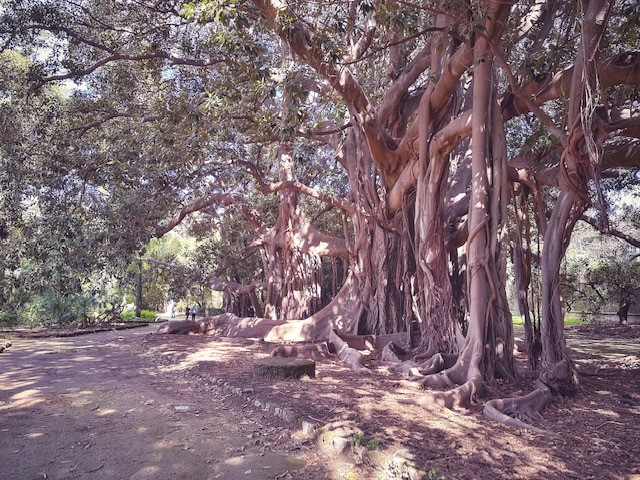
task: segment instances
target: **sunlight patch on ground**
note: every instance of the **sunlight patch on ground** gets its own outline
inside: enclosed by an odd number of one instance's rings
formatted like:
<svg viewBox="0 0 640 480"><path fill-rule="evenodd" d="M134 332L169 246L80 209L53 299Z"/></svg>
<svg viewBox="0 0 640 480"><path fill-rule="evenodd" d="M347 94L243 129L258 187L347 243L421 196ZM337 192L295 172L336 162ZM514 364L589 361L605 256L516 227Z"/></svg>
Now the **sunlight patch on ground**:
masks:
<svg viewBox="0 0 640 480"><path fill-rule="evenodd" d="M34 380L26 381L9 383L4 385L0 385L0 391L8 391L26 387L34 384L37 380L37 378L32 379ZM0 381L4 381L4 375L0 375Z"/></svg>
<svg viewBox="0 0 640 480"><path fill-rule="evenodd" d="M71 405L74 407L82 407L87 405L91 403L91 401L89 398L85 398L95 394L95 392L91 390L82 390L80 391L66 394L66 396L71 398Z"/></svg>
<svg viewBox="0 0 640 480"><path fill-rule="evenodd" d="M77 356L72 359L72 361L79 362L93 362L100 361L102 360L92 356Z"/></svg>
<svg viewBox="0 0 640 480"><path fill-rule="evenodd" d="M228 459L224 461L224 463L231 465L237 466L242 464L245 460L245 458L243 457L233 457Z"/></svg>
<svg viewBox="0 0 640 480"><path fill-rule="evenodd" d="M593 409L592 412L595 413L608 417L615 418L620 418L620 414L611 410L607 410L601 409L597 408L599 409Z"/></svg>
<svg viewBox="0 0 640 480"><path fill-rule="evenodd" d="M0 411L5 410L9 410L17 408L24 408L33 406L44 401L41 395L41 391L38 389L26 389L11 396L9 401L2 404L0 404Z"/></svg>
<svg viewBox="0 0 640 480"><path fill-rule="evenodd" d="M172 447L172 444L164 440L161 440L157 441L152 444L152 448L155 450L162 450L167 449Z"/></svg>
<svg viewBox="0 0 640 480"><path fill-rule="evenodd" d="M97 411L97 416L104 417L102 416L112 415L118 412L114 409L101 409L98 413Z"/></svg>
<svg viewBox="0 0 640 480"><path fill-rule="evenodd" d="M131 478L131 480L145 479L151 479L156 477L160 473L158 467L154 466L146 466L137 471Z"/></svg>

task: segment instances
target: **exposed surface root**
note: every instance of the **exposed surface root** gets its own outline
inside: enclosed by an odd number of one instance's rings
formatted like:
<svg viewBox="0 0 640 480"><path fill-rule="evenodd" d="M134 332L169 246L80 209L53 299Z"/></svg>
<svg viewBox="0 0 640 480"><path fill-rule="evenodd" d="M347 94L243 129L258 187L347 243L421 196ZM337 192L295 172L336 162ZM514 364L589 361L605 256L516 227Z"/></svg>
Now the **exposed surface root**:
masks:
<svg viewBox="0 0 640 480"><path fill-rule="evenodd" d="M443 354L439 353L434 355L419 366L420 372L423 375L430 375L438 373L445 369L451 368L455 363L457 359L457 355L451 354Z"/></svg>
<svg viewBox="0 0 640 480"><path fill-rule="evenodd" d="M268 342L278 343L283 342L298 342L323 341L327 339L331 325L330 321L320 322L313 318L308 319L287 321L286 323L276 326L265 334L264 340Z"/></svg>
<svg viewBox="0 0 640 480"><path fill-rule="evenodd" d="M404 348L408 347L409 343L409 334L405 332L392 334L380 335L358 335L340 332L335 333L352 348L359 350L380 350L390 343L396 344L394 348L397 348L400 355L404 355Z"/></svg>
<svg viewBox="0 0 640 480"><path fill-rule="evenodd" d="M361 374L369 374L372 372L364 365L364 356L357 350L351 347L343 340L338 336L336 331L332 330L329 337L329 343L337 353L341 361L351 367L354 372Z"/></svg>
<svg viewBox="0 0 640 480"><path fill-rule="evenodd" d="M283 322L257 317L239 317L231 313L225 313L201 321L181 320L172 320L162 325L156 330L155 334L198 334L217 335L233 337L256 338L261 338L276 326Z"/></svg>
<svg viewBox="0 0 640 480"><path fill-rule="evenodd" d="M291 320L276 326L264 335L264 341L277 343L286 342L320 342L328 340L331 331L335 329L344 332L354 332L357 328L357 320L360 316L361 301L355 288L353 279L350 274L340 290L329 304L308 318L300 320Z"/></svg>
<svg viewBox="0 0 640 480"><path fill-rule="evenodd" d="M404 361L399 358L399 355L406 355L406 351L393 342L389 342L382 350L380 357L380 361L388 366L391 371L405 375L416 376L420 376L418 369L418 365L414 360L408 360Z"/></svg>
<svg viewBox="0 0 640 480"><path fill-rule="evenodd" d="M328 358L331 354L327 342L313 344L280 346L271 351L271 356L288 357L307 358L315 360L320 360Z"/></svg>
<svg viewBox="0 0 640 480"><path fill-rule="evenodd" d="M154 333L159 334L206 334L209 328L208 322L204 321L199 321L199 322L188 320L171 320L159 326Z"/></svg>
<svg viewBox="0 0 640 480"><path fill-rule="evenodd" d="M577 393L579 382L577 374L571 362L566 359L564 359L546 368L540 375L539 380L543 383L550 389L552 394L559 394L563 396L572 396Z"/></svg>
<svg viewBox="0 0 640 480"><path fill-rule="evenodd" d="M436 403L441 406L449 409L464 408L470 408L475 402L475 398L478 392L482 389L483 383L480 378L474 378L457 387L445 392L439 392L432 395Z"/></svg>
<svg viewBox="0 0 640 480"><path fill-rule="evenodd" d="M448 375L446 371L434 374L428 375L421 380L421 385L426 388L442 389L449 388L455 388L457 385Z"/></svg>
<svg viewBox="0 0 640 480"><path fill-rule="evenodd" d="M437 392L427 393L416 398L407 401L406 403L412 403L427 408L436 405L450 409L469 409L475 402L475 398L477 394L483 387L483 381L479 378L474 378L457 387L441 392Z"/></svg>
<svg viewBox="0 0 640 480"><path fill-rule="evenodd" d="M536 382L536 389L532 392L525 396L502 399L497 399L489 401L485 404L483 412L486 417L498 422L517 428L524 428L539 433L549 434L549 432L524 422L520 418L526 418L532 421L542 420L541 412L552 402L552 394L549 388L541 382Z"/></svg>

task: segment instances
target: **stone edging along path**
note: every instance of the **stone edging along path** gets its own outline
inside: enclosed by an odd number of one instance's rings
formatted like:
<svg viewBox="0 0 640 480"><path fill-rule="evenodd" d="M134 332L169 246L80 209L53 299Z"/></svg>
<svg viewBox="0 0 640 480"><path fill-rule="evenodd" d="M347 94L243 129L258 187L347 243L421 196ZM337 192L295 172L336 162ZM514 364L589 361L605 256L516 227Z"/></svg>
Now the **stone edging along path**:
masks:
<svg viewBox="0 0 640 480"><path fill-rule="evenodd" d="M301 438L315 445L317 452L330 461L338 460L359 465L365 464L376 470L379 474L376 478L387 480L418 480L428 478L428 474L413 464L407 451L400 449L393 451L371 450L355 441L354 437L361 431L354 422L333 422L322 425L318 422L311 422L297 415L293 407L257 397L253 389L234 386L223 378L218 378L199 368L198 364L187 367L186 374L202 381L208 389L216 389L223 393L237 396L253 407L273 416L289 425L296 432L294 436ZM169 352L164 352L157 347L151 347L147 350L162 364L179 364L180 360Z"/></svg>
<svg viewBox="0 0 640 480"><path fill-rule="evenodd" d="M91 334L106 331L112 331L125 330L149 326L149 322L127 322L125 323L111 324L87 328L59 329L53 328L43 329L41 332L36 329L4 329L0 330L0 336L8 338L23 338L27 339L50 338L54 337L59 338L73 337L83 335Z"/></svg>

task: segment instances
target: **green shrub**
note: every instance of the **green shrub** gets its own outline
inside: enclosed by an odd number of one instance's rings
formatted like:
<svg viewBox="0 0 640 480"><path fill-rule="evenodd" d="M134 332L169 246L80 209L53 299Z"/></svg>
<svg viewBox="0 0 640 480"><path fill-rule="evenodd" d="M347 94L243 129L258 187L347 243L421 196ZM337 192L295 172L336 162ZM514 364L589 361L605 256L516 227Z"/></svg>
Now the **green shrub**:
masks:
<svg viewBox="0 0 640 480"><path fill-rule="evenodd" d="M18 324L18 315L7 310L0 310L0 326L9 327L14 326Z"/></svg>
<svg viewBox="0 0 640 480"><path fill-rule="evenodd" d="M158 317L158 312L146 310L142 310L140 318L143 320L154 320Z"/></svg>
<svg viewBox="0 0 640 480"><path fill-rule="evenodd" d="M445 476L440 475L438 468L434 467L428 471L428 479L431 480L444 480Z"/></svg>
<svg viewBox="0 0 640 480"><path fill-rule="evenodd" d="M48 325L60 324L58 325L68 325L83 322L88 316L90 311L95 307L95 303L91 297L83 293L62 295L50 289L44 289L42 291L31 293L26 301L22 304L18 313L18 324L27 326Z"/></svg>
<svg viewBox="0 0 640 480"><path fill-rule="evenodd" d="M380 443L380 442L377 438L373 438L369 440L366 445L366 448L371 451L379 449Z"/></svg>
<svg viewBox="0 0 640 480"><path fill-rule="evenodd" d="M573 325L582 323L582 322L586 320L580 318L567 315L566 315L564 319L564 325ZM522 325L525 323L524 322L521 316L517 316L516 315L512 316L513 325Z"/></svg>
<svg viewBox="0 0 640 480"><path fill-rule="evenodd" d="M355 444L364 446L370 451L379 449L380 445L380 441L374 437L367 442L364 435L362 432L357 432L353 434L352 439Z"/></svg>
<svg viewBox="0 0 640 480"><path fill-rule="evenodd" d="M128 310L122 312L121 316L122 320L127 321L150 320L154 320L158 317L158 312L147 310L141 310L141 314L139 319L135 317L135 312Z"/></svg>

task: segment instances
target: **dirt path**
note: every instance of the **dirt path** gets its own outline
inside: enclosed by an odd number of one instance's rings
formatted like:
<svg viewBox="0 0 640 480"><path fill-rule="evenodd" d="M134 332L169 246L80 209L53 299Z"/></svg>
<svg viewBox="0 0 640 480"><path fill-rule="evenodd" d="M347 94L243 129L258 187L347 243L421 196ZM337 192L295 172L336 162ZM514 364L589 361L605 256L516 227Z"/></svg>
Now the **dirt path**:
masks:
<svg viewBox="0 0 640 480"><path fill-rule="evenodd" d="M143 337L156 327L100 333L64 339L12 340L13 345L0 356L0 479L46 479L226 479L323 478L314 467L298 457L270 451L260 437L268 432L271 438L278 438L280 427L258 426L250 411L232 408L222 393L199 389L180 375L158 367L151 356L140 347Z"/></svg>
<svg viewBox="0 0 640 480"><path fill-rule="evenodd" d="M517 385L498 380L489 383L478 405L463 413L409 404L405 400L423 395L417 383L400 378L371 359L372 376L356 375L334 357L317 362L315 380L275 382L253 376L252 359L268 356L272 345L257 341L194 335L148 335L155 327L58 339L12 340L13 346L0 355L0 479L203 479L398 480L407 478L403 464L434 473L423 478L444 478L448 480L523 479L543 478L557 480L587 479L640 480L640 448L635 440L640 437L640 327L585 325L566 331L583 385L575 398L555 398L540 424L552 434L540 435L490 422L482 416L482 405L487 399L526 394L532 389L527 376ZM335 447L352 440L350 428L356 428L365 442L375 441L378 446L366 458L391 458L391 464L362 463L362 447L337 457ZM330 444L299 439L301 421L332 426ZM285 420L284 410L294 414L295 420ZM521 367L527 361L519 355Z"/></svg>

